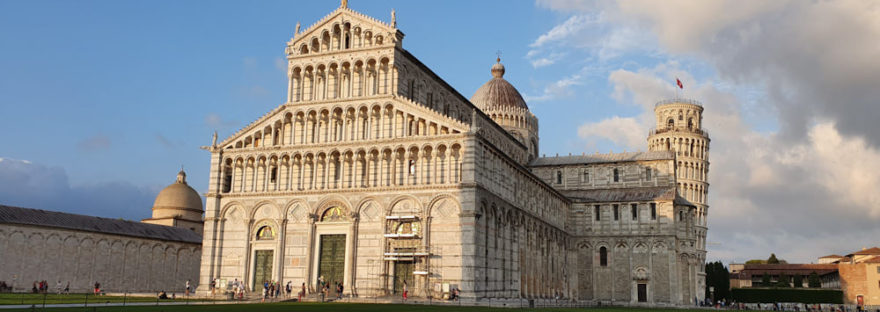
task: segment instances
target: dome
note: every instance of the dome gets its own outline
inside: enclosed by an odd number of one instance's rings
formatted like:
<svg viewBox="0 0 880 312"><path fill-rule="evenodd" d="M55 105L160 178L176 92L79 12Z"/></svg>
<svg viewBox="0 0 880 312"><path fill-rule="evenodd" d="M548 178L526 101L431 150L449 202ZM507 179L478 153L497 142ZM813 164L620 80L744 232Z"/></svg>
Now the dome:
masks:
<svg viewBox="0 0 880 312"><path fill-rule="evenodd" d="M503 78L505 71L504 65L500 63L500 59L498 59L496 64L492 65L491 72L493 77L476 91L469 101L485 112L492 109L510 107L528 109L525 101L515 87Z"/></svg>
<svg viewBox="0 0 880 312"><path fill-rule="evenodd" d="M177 181L161 190L155 200L153 208L153 219L157 218L180 217L184 219L201 221L201 216L204 210L203 209L201 196L191 187L185 181L186 174L182 169L177 176Z"/></svg>

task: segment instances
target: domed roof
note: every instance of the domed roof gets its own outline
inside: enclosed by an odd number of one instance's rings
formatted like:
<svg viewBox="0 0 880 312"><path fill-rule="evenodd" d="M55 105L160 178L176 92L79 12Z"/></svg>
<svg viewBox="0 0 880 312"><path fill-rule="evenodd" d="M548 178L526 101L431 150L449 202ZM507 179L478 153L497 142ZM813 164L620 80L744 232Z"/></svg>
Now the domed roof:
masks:
<svg viewBox="0 0 880 312"><path fill-rule="evenodd" d="M492 67L491 72L493 77L476 91L469 101L485 112L490 109L497 108L512 107L528 109L526 103L521 95L514 86L504 79L505 68L500 62L500 57Z"/></svg>
<svg viewBox="0 0 880 312"><path fill-rule="evenodd" d="M177 181L161 190L157 196L154 203L153 210L162 209L167 209L188 210L192 212L198 211L199 212L203 211L202 200L199 194L185 182L186 174L182 169L177 176Z"/></svg>

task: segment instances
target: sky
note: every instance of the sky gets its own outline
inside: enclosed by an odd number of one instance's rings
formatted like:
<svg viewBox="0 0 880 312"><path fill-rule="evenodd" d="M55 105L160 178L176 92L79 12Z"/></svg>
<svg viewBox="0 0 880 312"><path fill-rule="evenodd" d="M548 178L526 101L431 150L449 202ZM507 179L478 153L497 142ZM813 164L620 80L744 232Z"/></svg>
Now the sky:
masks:
<svg viewBox="0 0 880 312"><path fill-rule="evenodd" d="M679 95L703 102L704 126L710 135L708 260L730 263L776 255L791 262L814 262L820 256L880 245L880 40L880 3L871 1L759 1L755 0L663 1L598 0L458 1L351 0L350 8L387 22L394 7L399 29L406 35L402 45L467 98L491 77L489 70L500 50L506 78L520 90L540 122L540 153L545 155L646 150L647 131L654 126L653 103ZM0 204L137 220L149 217L153 199L185 167L190 185L200 192L207 191L210 154L198 147L210 144L213 131L218 131L221 140L282 103L287 93L284 48L299 21L304 29L335 9L339 1L0 1ZM676 93L675 78L682 80L684 89Z"/></svg>

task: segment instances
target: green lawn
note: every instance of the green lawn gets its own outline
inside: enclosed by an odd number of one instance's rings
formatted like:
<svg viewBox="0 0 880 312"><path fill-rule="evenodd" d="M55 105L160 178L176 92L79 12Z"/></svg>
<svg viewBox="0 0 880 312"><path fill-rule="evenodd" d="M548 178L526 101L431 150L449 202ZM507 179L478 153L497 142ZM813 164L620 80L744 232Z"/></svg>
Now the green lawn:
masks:
<svg viewBox="0 0 880 312"><path fill-rule="evenodd" d="M352 312L371 311L394 312L399 311L403 312L432 311L472 311L491 312L518 311L563 312L589 311L614 312L639 312L643 311L654 312L685 312L689 310L675 309L618 308L558 308L524 309L498 308L455 306L439 306L388 304L336 303L277 303L255 304L221 304L215 305L147 306L68 308L46 309L51 311L66 312L82 311L105 312L115 312L119 311L134 312L148 311L169 312L274 312L304 311L308 312L339 311ZM28 308L21 310L0 310L1 311L34 311ZM36 311L42 310L37 307Z"/></svg>
<svg viewBox="0 0 880 312"><path fill-rule="evenodd" d="M47 304L86 303L109 303L136 302L156 302L156 297L134 297L112 296L95 296L91 294L71 294L63 295L51 294L15 293L0 293L0 305L36 304L41 305L45 302ZM174 301L185 301L180 297ZM164 302L173 301L171 300L161 300Z"/></svg>

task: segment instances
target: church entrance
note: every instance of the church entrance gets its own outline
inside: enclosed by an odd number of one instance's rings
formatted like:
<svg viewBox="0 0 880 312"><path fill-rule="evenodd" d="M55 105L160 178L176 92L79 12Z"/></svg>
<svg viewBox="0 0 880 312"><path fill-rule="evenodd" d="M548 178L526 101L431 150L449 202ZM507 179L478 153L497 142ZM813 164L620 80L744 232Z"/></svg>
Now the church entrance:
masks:
<svg viewBox="0 0 880 312"><path fill-rule="evenodd" d="M333 235L321 235L319 259L318 276L323 278L324 282L329 286L329 293L331 297L336 295L336 287L337 283L342 283L347 288L351 286L344 284L345 249L346 235L342 234L335 234Z"/></svg>
<svg viewBox="0 0 880 312"><path fill-rule="evenodd" d="M393 290L394 294L402 294L403 290L403 283L406 282L408 290L411 294L413 285L413 269L414 263L411 261L395 261L394 264L394 275Z"/></svg>
<svg viewBox="0 0 880 312"><path fill-rule="evenodd" d="M637 284L637 294L638 302L647 302L647 284L642 283L638 283L640 284Z"/></svg>
<svg viewBox="0 0 880 312"><path fill-rule="evenodd" d="M252 285L252 290L257 291L257 290L261 291L264 283L269 281L272 279L273 261L273 250L256 250L254 260L254 277Z"/></svg>

